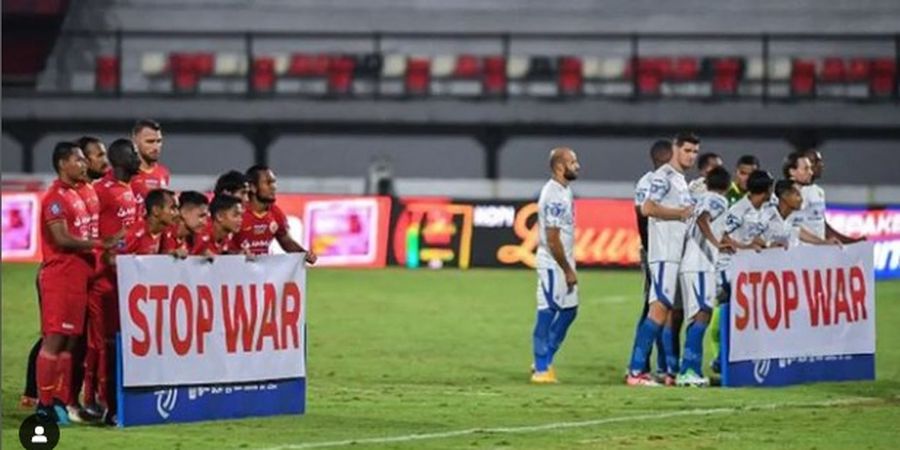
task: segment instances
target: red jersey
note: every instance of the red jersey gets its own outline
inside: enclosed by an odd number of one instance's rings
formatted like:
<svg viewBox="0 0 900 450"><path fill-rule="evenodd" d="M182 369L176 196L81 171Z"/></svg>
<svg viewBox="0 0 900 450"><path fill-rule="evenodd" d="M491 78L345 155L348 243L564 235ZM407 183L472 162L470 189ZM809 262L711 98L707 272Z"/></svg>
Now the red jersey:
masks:
<svg viewBox="0 0 900 450"><path fill-rule="evenodd" d="M130 184L136 199L138 207L137 213L138 217L143 217L145 213L145 208L144 201L148 193L154 189L165 188L170 184L170 173L168 169L161 164L157 163L153 168L148 171L142 169L132 177Z"/></svg>
<svg viewBox="0 0 900 450"><path fill-rule="evenodd" d="M94 184L94 188L99 199L100 208L99 221L99 234L101 238L107 238L115 235L123 229L127 230L138 220L136 200L129 184L118 180L111 172ZM101 260L99 264L101 268L106 268L106 262Z"/></svg>
<svg viewBox="0 0 900 450"><path fill-rule="evenodd" d="M57 269L62 274L72 269L90 268L92 264L91 250L75 251L59 247L54 241L49 230L49 224L63 220L70 234L77 239L87 240L91 238L91 215L85 203L78 194L74 186L66 184L57 179L47 191L42 201L41 220L42 245L43 259L42 272L49 270L55 274Z"/></svg>
<svg viewBox="0 0 900 450"><path fill-rule="evenodd" d="M148 223L144 220L133 225L126 234L124 249L120 252L123 254L148 255L156 254L160 253L162 239L164 232L161 232L154 235L150 232Z"/></svg>
<svg viewBox="0 0 900 450"><path fill-rule="evenodd" d="M166 229L163 233L161 240L161 244L160 253L166 254L170 254L180 249L190 250L187 240L187 237L179 237L179 229L180 225L176 224Z"/></svg>
<svg viewBox="0 0 900 450"><path fill-rule="evenodd" d="M267 211L261 214L251 211L249 204L244 210L241 229L233 238L233 246L239 249L247 248L254 254L269 254L269 247L273 239L285 236L289 230L286 216L278 206L273 204Z"/></svg>
<svg viewBox="0 0 900 450"><path fill-rule="evenodd" d="M99 239L99 216L100 208L99 199L93 186L91 183L82 183L77 186L76 190L79 196L84 202L87 210L91 217L91 238L95 239Z"/></svg>
<svg viewBox="0 0 900 450"><path fill-rule="evenodd" d="M211 221L203 231L194 236L194 244L191 250L191 255L203 255L206 250L210 250L213 254L218 255L232 253L237 249L233 243L233 236L230 234L225 236L222 240L216 241L214 237L214 225Z"/></svg>

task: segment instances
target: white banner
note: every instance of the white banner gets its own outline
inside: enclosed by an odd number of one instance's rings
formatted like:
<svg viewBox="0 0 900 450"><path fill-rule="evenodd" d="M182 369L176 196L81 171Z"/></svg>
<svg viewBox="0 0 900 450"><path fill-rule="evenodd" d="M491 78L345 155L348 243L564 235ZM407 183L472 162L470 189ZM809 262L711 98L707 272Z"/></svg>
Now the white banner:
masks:
<svg viewBox="0 0 900 450"><path fill-rule="evenodd" d="M873 247L871 243L860 243L843 247L831 246L798 246L787 250L773 249L760 252L742 251L733 258L731 271L730 330L729 362L776 358L786 358L875 353L875 287L873 267Z"/></svg>
<svg viewBox="0 0 900 450"><path fill-rule="evenodd" d="M211 262L199 257L178 260L169 256L117 256L120 321L121 320L124 386L139 386L224 383L305 377L305 271L302 254L261 256L255 261L246 261L245 256L218 256Z"/></svg>

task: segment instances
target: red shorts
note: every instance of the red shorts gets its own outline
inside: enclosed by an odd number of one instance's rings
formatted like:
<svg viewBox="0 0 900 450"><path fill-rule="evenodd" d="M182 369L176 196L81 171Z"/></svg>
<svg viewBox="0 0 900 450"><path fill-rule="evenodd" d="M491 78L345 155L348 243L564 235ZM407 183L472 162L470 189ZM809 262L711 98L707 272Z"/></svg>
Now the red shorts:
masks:
<svg viewBox="0 0 900 450"><path fill-rule="evenodd" d="M91 276L91 268L86 264L71 264L56 266L44 267L39 271L38 285L41 302L41 327L43 335L56 334L71 336L79 336L83 334L88 300L88 287Z"/></svg>
<svg viewBox="0 0 900 450"><path fill-rule="evenodd" d="M115 278L105 274L97 277L92 284L90 294L91 298L90 305L91 310L102 322L104 337L113 337L119 330L118 292L117 283Z"/></svg>

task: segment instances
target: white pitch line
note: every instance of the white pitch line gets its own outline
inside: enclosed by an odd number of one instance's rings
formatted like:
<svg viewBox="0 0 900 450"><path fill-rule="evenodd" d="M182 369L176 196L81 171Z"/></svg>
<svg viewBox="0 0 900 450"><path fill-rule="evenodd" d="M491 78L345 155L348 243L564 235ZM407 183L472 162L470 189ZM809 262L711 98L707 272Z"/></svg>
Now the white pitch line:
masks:
<svg viewBox="0 0 900 450"><path fill-rule="evenodd" d="M822 407L860 404L870 402L878 401L878 399L863 398L851 398L840 400L835 400L820 402L767 404L736 407L684 410L664 413L614 417L574 422L557 422L538 425L514 427L474 428L443 432L401 435L397 436L353 439L296 444L291 444L267 448L262 450L291 450L340 447L370 444L383 444L449 438L477 434L513 434L562 429L588 427L616 423L649 420L656 420L677 417L712 415L751 411L770 410L782 408Z"/></svg>

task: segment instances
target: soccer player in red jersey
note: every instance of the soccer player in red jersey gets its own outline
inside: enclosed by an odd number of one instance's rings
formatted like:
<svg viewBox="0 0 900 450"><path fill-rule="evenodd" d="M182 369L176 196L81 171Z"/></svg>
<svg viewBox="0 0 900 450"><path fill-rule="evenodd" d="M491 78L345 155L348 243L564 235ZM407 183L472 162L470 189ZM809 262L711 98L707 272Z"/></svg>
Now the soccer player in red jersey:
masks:
<svg viewBox="0 0 900 450"><path fill-rule="evenodd" d="M144 220L136 223L128 230L125 239L125 246L121 254L149 255L163 253L162 248L163 233L170 227L175 225L179 213L175 193L165 189L154 189L148 193L145 202L145 209L147 213Z"/></svg>
<svg viewBox="0 0 900 450"><path fill-rule="evenodd" d="M43 259L38 281L40 299L43 341L36 363L38 398L37 413L62 424L69 424L68 412L64 406L72 403L71 394L72 350L84 328L84 320L88 299L88 282L92 272L93 250L105 249L115 245L114 239L104 243L91 237L91 216L85 204L76 191L76 185L86 177L86 162L82 151L74 143L62 142L56 145L53 152L53 162L58 178L48 190L42 202L41 225Z"/></svg>
<svg viewBox="0 0 900 450"><path fill-rule="evenodd" d="M209 211L211 219L207 226L195 236L191 254L204 256L211 259L215 255L242 253L242 249L233 244L233 234L240 230L243 213L243 206L239 198L228 195L218 195L210 202Z"/></svg>
<svg viewBox="0 0 900 450"><path fill-rule="evenodd" d="M138 217L142 217L146 214L143 210L144 198L150 190L169 187L170 181L170 171L159 162L163 139L160 124L150 119L143 119L136 122L132 130L131 138L138 151L140 158L140 170L131 180L131 186L139 206Z"/></svg>
<svg viewBox="0 0 900 450"><path fill-rule="evenodd" d="M114 379L108 371L116 366L109 361L114 360L115 352L111 350L112 340L118 330L118 312L116 274L112 262L115 252L102 255L98 260L97 277L92 285L89 306L89 316L95 320L89 323L88 345L85 367L84 396L87 403L93 403L95 398L110 411L115 409L115 402L107 400L115 391L106 384ZM94 185L100 202L100 212L99 233L101 238L122 237L125 231L138 220L136 198L129 183L139 169L140 161L133 143L125 138L114 141L109 147L108 157L113 169ZM107 414L107 419L111 419L111 414Z"/></svg>
<svg viewBox="0 0 900 450"><path fill-rule="evenodd" d="M244 213L242 226L239 232L235 234L234 243L238 248L247 249L253 254L268 254L272 240L277 240L283 251L291 253L306 252L306 261L311 264L315 264L317 257L313 252L305 249L290 236L286 216L276 204L277 179L272 170L262 165L255 165L248 169L245 174L250 186L250 198Z"/></svg>
<svg viewBox="0 0 900 450"><path fill-rule="evenodd" d="M189 254L194 242L194 236L203 231L207 225L209 217L209 199L203 194L196 191L184 191L179 194L178 201L179 213L175 224L167 229L163 234L161 248L161 253L170 254L179 258L184 258Z"/></svg>

